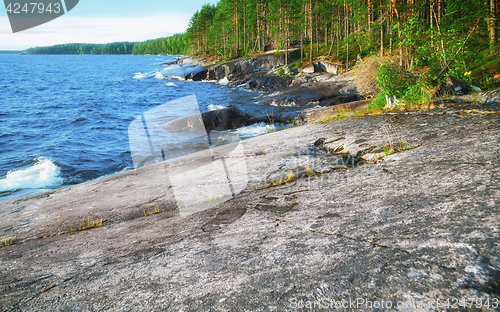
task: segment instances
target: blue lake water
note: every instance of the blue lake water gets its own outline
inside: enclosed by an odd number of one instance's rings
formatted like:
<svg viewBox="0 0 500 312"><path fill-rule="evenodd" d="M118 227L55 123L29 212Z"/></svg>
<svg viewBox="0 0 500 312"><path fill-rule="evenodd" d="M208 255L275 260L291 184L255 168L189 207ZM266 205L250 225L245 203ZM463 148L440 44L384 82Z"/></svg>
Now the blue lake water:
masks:
<svg viewBox="0 0 500 312"><path fill-rule="evenodd" d="M173 79L164 79L154 73L165 67L162 63L172 60L171 56L101 55L7 55L0 55L0 200L82 182L129 170L133 167L128 138L128 126L137 116L159 105L178 98L195 94L202 111L234 105L252 113L264 110L261 106L254 104L261 94L241 87L231 87L215 83L184 81ZM261 134L265 129L263 125L239 132L240 136ZM184 109L178 106L179 113ZM274 108L266 108L271 112Z"/></svg>

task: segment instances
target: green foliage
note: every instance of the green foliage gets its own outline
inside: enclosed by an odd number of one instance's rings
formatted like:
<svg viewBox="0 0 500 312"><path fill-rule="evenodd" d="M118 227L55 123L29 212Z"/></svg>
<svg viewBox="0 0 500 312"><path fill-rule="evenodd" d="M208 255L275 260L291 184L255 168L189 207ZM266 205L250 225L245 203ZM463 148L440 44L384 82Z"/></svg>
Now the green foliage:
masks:
<svg viewBox="0 0 500 312"><path fill-rule="evenodd" d="M154 55L163 53L173 55L183 55L192 53L189 47L189 42L187 34L176 34L169 37L154 39L136 43L133 48L132 53L135 54L150 54Z"/></svg>
<svg viewBox="0 0 500 312"><path fill-rule="evenodd" d="M394 63L381 65L379 68L376 75L376 80L381 91L371 105L371 107L383 110L386 104L386 96L396 96L397 99L401 99L408 106L412 108L416 108L421 106L430 102L429 84L432 79L427 75L422 75L417 77L410 74L399 71L396 67Z"/></svg>
<svg viewBox="0 0 500 312"><path fill-rule="evenodd" d="M380 66L376 75L376 79L377 83L382 95L387 95L391 96L394 95L400 98L406 86L405 85L404 77L395 69L395 63L385 64Z"/></svg>
<svg viewBox="0 0 500 312"><path fill-rule="evenodd" d="M376 97L374 101L371 103L369 104L370 108L375 108L381 110L383 110L386 104L386 99L384 94L380 93L376 96Z"/></svg>
<svg viewBox="0 0 500 312"><path fill-rule="evenodd" d="M410 85L405 91L402 98L405 103L410 107L413 108L417 108L423 105L424 104L430 103L430 93L425 90L425 86L423 86L420 82L415 85Z"/></svg>

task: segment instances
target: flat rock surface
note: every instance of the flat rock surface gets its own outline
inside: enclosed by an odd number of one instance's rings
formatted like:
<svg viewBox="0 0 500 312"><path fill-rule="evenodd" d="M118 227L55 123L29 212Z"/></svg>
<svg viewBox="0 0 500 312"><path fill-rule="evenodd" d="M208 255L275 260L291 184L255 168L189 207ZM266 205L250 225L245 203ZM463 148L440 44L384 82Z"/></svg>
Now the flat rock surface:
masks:
<svg viewBox="0 0 500 312"><path fill-rule="evenodd" d="M197 213L188 213L175 200L166 173L167 164L160 163L114 176L35 195L0 202L0 236L12 239L13 244L0 247L0 311L307 311L316 303L316 310L335 310L334 304L356 302L357 306L336 309L419 311L478 310L472 297L490 305L479 309L495 311L500 295L500 127L500 113L496 108L446 107L442 109L413 112L395 112L382 115L345 118L325 123L313 123L241 141L242 153L227 156L227 164L245 161L247 173L244 191L229 200L214 201ZM70 232L87 218L107 220L100 227ZM185 180L199 182L208 177L201 171L195 174L186 172ZM186 165L196 159L188 157L177 161ZM467 308L458 304L467 299Z"/></svg>

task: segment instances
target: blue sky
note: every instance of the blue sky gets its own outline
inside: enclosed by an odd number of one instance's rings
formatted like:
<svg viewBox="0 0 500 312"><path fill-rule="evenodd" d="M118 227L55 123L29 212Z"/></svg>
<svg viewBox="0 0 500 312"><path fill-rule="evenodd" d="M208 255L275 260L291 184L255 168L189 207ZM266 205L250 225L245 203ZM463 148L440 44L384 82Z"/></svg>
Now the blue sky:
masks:
<svg viewBox="0 0 500 312"><path fill-rule="evenodd" d="M167 36L184 31L188 25L190 17L206 3L215 4L218 0L186 0L182 1L162 0L104 0L80 0L77 6L66 14L54 20L31 29L13 34L9 22L4 5L0 11L0 50L21 50L31 47L75 42L96 43L104 43L118 41L140 41Z"/></svg>

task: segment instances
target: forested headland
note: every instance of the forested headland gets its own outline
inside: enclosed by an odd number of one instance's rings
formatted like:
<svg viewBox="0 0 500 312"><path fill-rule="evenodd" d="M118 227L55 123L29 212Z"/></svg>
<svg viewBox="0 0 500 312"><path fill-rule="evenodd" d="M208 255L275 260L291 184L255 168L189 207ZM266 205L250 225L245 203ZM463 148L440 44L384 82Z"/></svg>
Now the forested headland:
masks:
<svg viewBox="0 0 500 312"><path fill-rule="evenodd" d="M22 53L31 54L132 54L132 50L136 42L113 42L115 43L99 44L76 43L53 45L55 46L39 47L31 48L24 51Z"/></svg>

